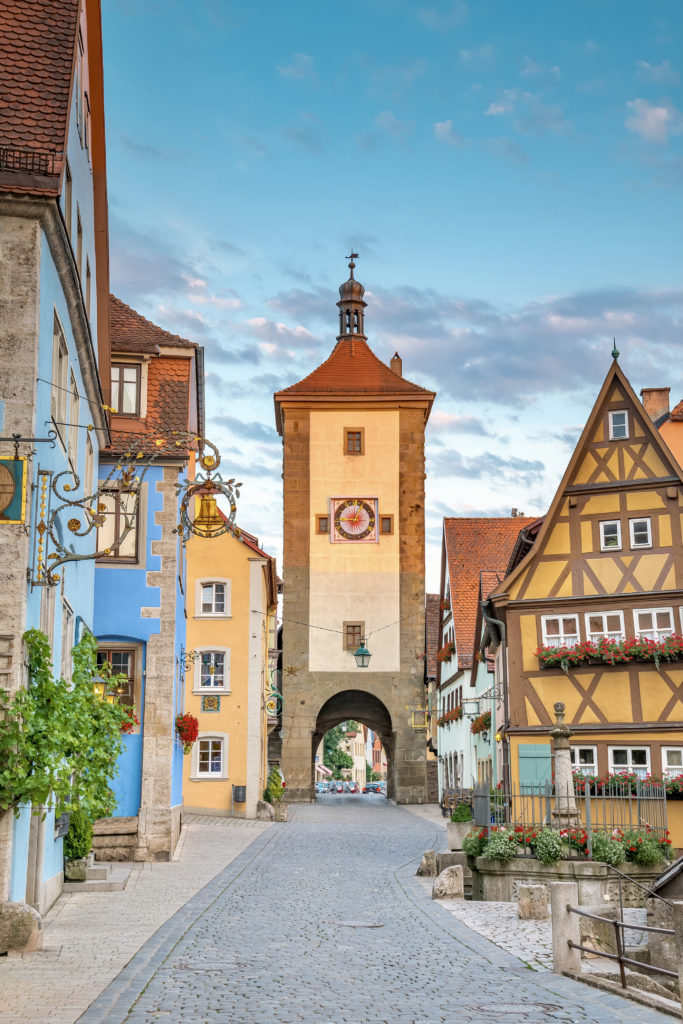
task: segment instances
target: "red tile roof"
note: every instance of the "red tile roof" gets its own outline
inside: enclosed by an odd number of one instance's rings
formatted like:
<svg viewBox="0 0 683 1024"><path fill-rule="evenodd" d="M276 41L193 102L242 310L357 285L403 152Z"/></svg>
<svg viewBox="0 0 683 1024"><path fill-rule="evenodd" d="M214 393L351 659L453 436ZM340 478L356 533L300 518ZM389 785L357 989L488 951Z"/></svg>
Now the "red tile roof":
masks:
<svg viewBox="0 0 683 1024"><path fill-rule="evenodd" d="M126 352L141 354L158 354L161 347L197 348L196 343L166 331L148 320L112 294L110 300L110 315L111 349L113 353Z"/></svg>
<svg viewBox="0 0 683 1024"><path fill-rule="evenodd" d="M497 584L495 577L504 578L506 567L520 530L536 521L535 517L469 518L444 518L444 533L455 635L459 668L471 668L474 652L480 640L474 635L481 582L485 593L490 593ZM482 570L487 574L481 579Z"/></svg>
<svg viewBox="0 0 683 1024"><path fill-rule="evenodd" d="M436 655L440 645L440 629L441 615L439 594L426 594L426 616L425 621L426 643L425 648L426 674L427 678L435 678L437 673Z"/></svg>
<svg viewBox="0 0 683 1024"><path fill-rule="evenodd" d="M50 193L57 194L65 149L77 28L79 0L4 0L0 6L0 143L4 150L0 159L0 190Z"/></svg>
<svg viewBox="0 0 683 1024"><path fill-rule="evenodd" d="M671 410L670 417L671 421L683 421L683 401L681 401Z"/></svg>
<svg viewBox="0 0 683 1024"><path fill-rule="evenodd" d="M434 400L434 393L416 385L395 373L374 354L364 338L356 336L339 340L328 359L302 380L276 393L275 400L291 396L324 395L377 395L418 396L424 399Z"/></svg>

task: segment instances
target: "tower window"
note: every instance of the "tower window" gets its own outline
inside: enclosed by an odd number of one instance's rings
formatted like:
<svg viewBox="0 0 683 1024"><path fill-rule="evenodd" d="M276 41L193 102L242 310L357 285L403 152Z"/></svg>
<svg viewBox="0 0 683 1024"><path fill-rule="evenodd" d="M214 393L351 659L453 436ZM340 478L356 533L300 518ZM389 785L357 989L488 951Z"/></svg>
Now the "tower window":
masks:
<svg viewBox="0 0 683 1024"><path fill-rule="evenodd" d="M326 515L316 515L316 534L329 534L329 517Z"/></svg>
<svg viewBox="0 0 683 1024"><path fill-rule="evenodd" d="M358 315L357 311L354 311L353 316L354 332L358 332L359 327L358 322Z"/></svg>
<svg viewBox="0 0 683 1024"><path fill-rule="evenodd" d="M346 454L355 455L364 454L364 429L352 428L345 430L345 444L344 449Z"/></svg>
<svg viewBox="0 0 683 1024"><path fill-rule="evenodd" d="M628 420L628 414L626 410L609 411L609 440L626 439L629 437Z"/></svg>
<svg viewBox="0 0 683 1024"><path fill-rule="evenodd" d="M383 535L388 535L393 534L394 530L393 525L393 515L380 515L379 519L380 523L380 533Z"/></svg>
<svg viewBox="0 0 683 1024"><path fill-rule="evenodd" d="M365 622L344 622L343 629L343 644L344 650L355 652L358 648L364 635L365 627Z"/></svg>

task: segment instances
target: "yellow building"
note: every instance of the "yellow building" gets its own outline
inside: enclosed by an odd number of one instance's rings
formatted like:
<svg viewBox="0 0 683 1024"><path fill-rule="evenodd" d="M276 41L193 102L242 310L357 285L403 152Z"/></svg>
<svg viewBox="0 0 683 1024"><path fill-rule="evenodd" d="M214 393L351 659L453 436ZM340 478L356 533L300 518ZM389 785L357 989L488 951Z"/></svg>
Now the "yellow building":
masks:
<svg viewBox="0 0 683 1024"><path fill-rule="evenodd" d="M265 696L270 677L269 649L276 648L277 577L275 560L259 547L257 538L235 527L218 537L191 536L187 543L187 649L185 661L185 711L194 715L199 721L199 737L184 760L183 777L184 811L254 817L267 780L268 721Z"/></svg>
<svg viewBox="0 0 683 1024"><path fill-rule="evenodd" d="M615 358L558 490L535 540L518 545L519 560L492 595L490 621L503 620L507 630L509 707L502 737L512 784L544 781L550 778L550 745L547 731L554 721L553 703L563 701L572 731L572 758L575 769L597 776L627 772L643 777L683 773L683 652L658 664L637 651L625 662L611 664L603 655L579 657L578 648L587 641L645 639L660 645L683 630L683 478L681 469L633 391ZM552 664L542 648L575 650L575 664Z"/></svg>

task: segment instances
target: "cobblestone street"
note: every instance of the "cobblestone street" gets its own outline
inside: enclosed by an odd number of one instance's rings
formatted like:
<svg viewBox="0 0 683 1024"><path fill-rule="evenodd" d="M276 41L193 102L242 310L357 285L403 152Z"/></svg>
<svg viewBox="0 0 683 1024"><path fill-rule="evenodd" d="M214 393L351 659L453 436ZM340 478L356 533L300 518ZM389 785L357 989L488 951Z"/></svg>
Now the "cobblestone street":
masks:
<svg viewBox="0 0 683 1024"><path fill-rule="evenodd" d="M534 973L519 959L492 944L436 904L413 874L424 849L444 847L444 828L427 817L381 801L352 797L327 798L317 806L296 806L289 823L241 833L244 843L255 835L253 842L160 927L79 1019L84 1024L150 1024L159 1020L187 1024L379 1024L561 1021L617 1024L628 1018L651 1024L671 1018L545 971ZM37 964L45 963L43 1013L32 1017L13 1015L4 998L1 1023L71 1020L56 1004L65 979L42 954L30 958L7 960L0 968L0 989L9 994L5 979L11 980L18 999L22 980L30 986L41 985ZM165 865L170 893L174 890L174 871L186 871L191 830L179 865ZM98 897L79 896L81 915L98 916ZM122 928L125 919L110 904L109 918ZM215 825L216 842L231 835L228 827ZM108 922L99 917L104 953ZM79 987L79 969L71 962L72 983ZM124 907L125 892L108 897ZM49 926L45 944L52 942Z"/></svg>

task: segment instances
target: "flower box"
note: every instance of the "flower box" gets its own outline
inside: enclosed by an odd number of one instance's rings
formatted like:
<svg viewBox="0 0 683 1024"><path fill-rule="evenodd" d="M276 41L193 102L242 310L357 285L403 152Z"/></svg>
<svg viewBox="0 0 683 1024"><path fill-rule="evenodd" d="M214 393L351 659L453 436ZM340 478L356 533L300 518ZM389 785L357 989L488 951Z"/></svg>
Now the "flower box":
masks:
<svg viewBox="0 0 683 1024"><path fill-rule="evenodd" d="M534 652L542 669L560 667L564 672L568 672L569 668L584 665L618 665L636 662L653 663L658 670L660 663L683 660L683 635L673 634L661 642L642 637L628 637L620 642L603 636L596 640L588 640L572 646L541 646Z"/></svg>

